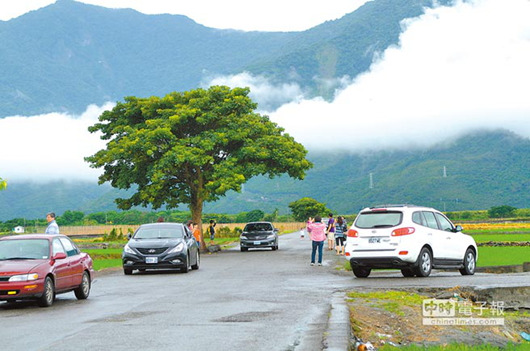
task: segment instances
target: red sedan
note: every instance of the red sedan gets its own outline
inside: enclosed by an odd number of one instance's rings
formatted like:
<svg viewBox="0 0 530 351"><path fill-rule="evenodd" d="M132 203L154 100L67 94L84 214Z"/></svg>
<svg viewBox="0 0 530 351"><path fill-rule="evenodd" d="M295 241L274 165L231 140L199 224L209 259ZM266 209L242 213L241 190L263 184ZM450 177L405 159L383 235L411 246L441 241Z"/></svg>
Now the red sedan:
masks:
<svg viewBox="0 0 530 351"><path fill-rule="evenodd" d="M63 235L29 234L23 235L9 236L0 238L0 301L12 301L26 299L35 299L41 307L47 307L52 305L57 294L73 291L78 299L86 299L89 295L92 278L94 273L92 259L88 254L80 251L73 241Z"/></svg>

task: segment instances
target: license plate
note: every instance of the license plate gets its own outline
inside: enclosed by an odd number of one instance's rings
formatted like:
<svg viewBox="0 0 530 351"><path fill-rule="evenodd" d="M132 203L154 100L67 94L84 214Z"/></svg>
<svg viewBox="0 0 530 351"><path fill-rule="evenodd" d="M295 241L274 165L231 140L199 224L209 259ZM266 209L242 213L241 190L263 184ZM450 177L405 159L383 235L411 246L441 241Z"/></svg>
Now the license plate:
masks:
<svg viewBox="0 0 530 351"><path fill-rule="evenodd" d="M261 243L261 241L254 241L254 245L260 245Z"/></svg>
<svg viewBox="0 0 530 351"><path fill-rule="evenodd" d="M158 263L158 257L146 257L146 263L149 264L154 264Z"/></svg>
<svg viewBox="0 0 530 351"><path fill-rule="evenodd" d="M371 237L373 238L369 238L368 241L370 243L380 243L381 241L381 239L377 237Z"/></svg>

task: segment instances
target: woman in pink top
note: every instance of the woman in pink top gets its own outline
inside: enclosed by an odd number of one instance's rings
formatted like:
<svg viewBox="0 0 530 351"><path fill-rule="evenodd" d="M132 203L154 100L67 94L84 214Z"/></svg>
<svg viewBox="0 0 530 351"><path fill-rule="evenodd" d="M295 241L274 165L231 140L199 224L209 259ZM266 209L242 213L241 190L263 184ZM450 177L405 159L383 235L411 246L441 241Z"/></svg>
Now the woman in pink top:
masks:
<svg viewBox="0 0 530 351"><path fill-rule="evenodd" d="M326 240L325 229L326 231L326 225L321 222L321 216L316 215L314 220L310 217L307 223L307 230L310 235L312 242L311 265L314 266L315 262L315 257L318 248L318 265L321 266L322 264L322 254L324 241Z"/></svg>

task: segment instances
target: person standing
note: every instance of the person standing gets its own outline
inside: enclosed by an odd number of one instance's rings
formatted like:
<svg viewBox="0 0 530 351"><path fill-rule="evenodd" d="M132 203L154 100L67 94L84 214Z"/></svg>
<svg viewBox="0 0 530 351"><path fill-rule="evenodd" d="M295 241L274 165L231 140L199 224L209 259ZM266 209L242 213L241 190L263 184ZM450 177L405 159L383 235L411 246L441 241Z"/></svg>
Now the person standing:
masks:
<svg viewBox="0 0 530 351"><path fill-rule="evenodd" d="M310 217L307 223L306 227L312 241L311 265L314 267L317 250L318 252L318 265L321 266L322 264L322 258L324 241L326 240L325 229L326 231L326 225L321 222L321 216L316 215L314 219Z"/></svg>
<svg viewBox="0 0 530 351"><path fill-rule="evenodd" d="M334 234L335 238L335 242L336 254L339 255L344 255L344 247L345 235L347 231L347 224L344 218L345 217L339 216L335 225L335 232Z"/></svg>
<svg viewBox="0 0 530 351"><path fill-rule="evenodd" d="M199 228L199 227L198 223L193 222L192 225L193 229L192 233L197 243L197 245L200 249L200 245L201 237L200 239L201 232Z"/></svg>
<svg viewBox="0 0 530 351"><path fill-rule="evenodd" d="M215 237L215 230L216 222L214 220L210 220L208 230L208 232L210 236L210 240L213 241Z"/></svg>
<svg viewBox="0 0 530 351"><path fill-rule="evenodd" d="M48 223L48 225L45 231L45 234L60 234L58 225L56 222L56 216L54 212L50 212L46 215L46 219Z"/></svg>
<svg viewBox="0 0 530 351"><path fill-rule="evenodd" d="M329 250L333 250L335 238L334 239L335 225L335 220L332 213L329 213L328 218L326 233L327 233L328 249Z"/></svg>

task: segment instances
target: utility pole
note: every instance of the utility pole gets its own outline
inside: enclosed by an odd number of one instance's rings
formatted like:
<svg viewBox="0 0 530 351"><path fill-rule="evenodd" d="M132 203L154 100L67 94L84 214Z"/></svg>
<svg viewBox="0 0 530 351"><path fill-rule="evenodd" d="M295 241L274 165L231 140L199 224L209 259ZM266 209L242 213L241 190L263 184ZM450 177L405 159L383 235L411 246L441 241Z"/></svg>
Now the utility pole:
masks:
<svg viewBox="0 0 530 351"><path fill-rule="evenodd" d="M372 189L373 189L374 185L373 184L373 173L369 173L369 188Z"/></svg>
<svg viewBox="0 0 530 351"><path fill-rule="evenodd" d="M443 169L443 178L447 178L446 166L444 164Z"/></svg>

